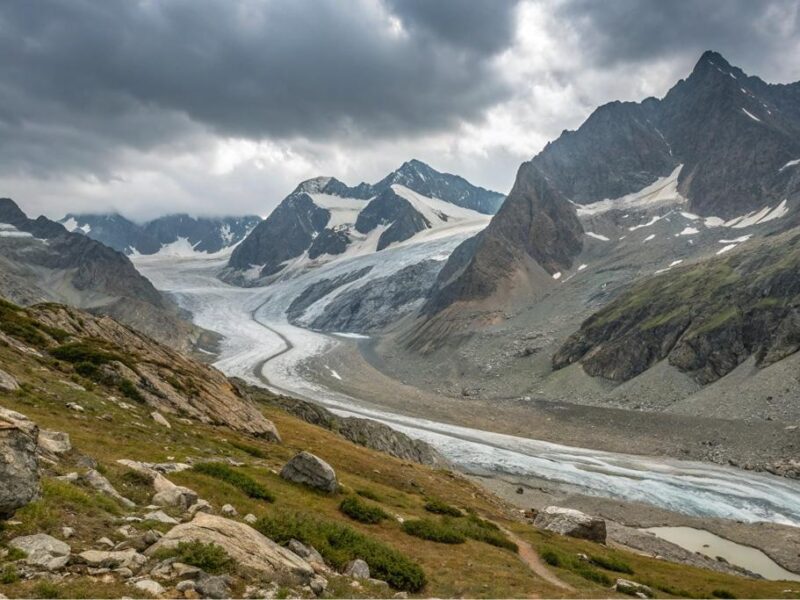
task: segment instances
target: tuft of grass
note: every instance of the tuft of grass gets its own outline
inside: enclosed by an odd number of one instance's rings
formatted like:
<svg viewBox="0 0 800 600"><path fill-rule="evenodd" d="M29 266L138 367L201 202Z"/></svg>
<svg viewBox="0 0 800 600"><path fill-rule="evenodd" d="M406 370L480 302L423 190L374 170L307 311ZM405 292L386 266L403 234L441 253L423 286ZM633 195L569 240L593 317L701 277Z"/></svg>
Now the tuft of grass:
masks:
<svg viewBox="0 0 800 600"><path fill-rule="evenodd" d="M268 454L260 448L255 446L251 445L235 440L229 440L229 444L235 448L255 458L264 459L268 458Z"/></svg>
<svg viewBox="0 0 800 600"><path fill-rule="evenodd" d="M209 573L216 574L223 573L233 560L222 547L213 543L208 544L196 541L192 542L180 542L175 548L164 548L155 553L155 557L160 560L175 557L180 562L197 567Z"/></svg>
<svg viewBox="0 0 800 600"><path fill-rule="evenodd" d="M376 502L382 502L381 497L375 492L371 490L367 489L360 489L355 491L358 495Z"/></svg>
<svg viewBox="0 0 800 600"><path fill-rule="evenodd" d="M466 542L466 536L455 527L448 522L429 519L406 520L402 526L403 530L408 534L426 540L446 544L460 544Z"/></svg>
<svg viewBox="0 0 800 600"><path fill-rule="evenodd" d="M339 509L342 513L357 521L368 524L376 524L390 517L384 510L379 507L370 505L360 500L354 496L349 496L340 503Z"/></svg>
<svg viewBox="0 0 800 600"><path fill-rule="evenodd" d="M607 556L591 555L590 558L591 563L601 568L611 571L627 574L633 574L634 571L627 562L613 556Z"/></svg>
<svg viewBox="0 0 800 600"><path fill-rule="evenodd" d="M117 386L121 393L131 400L141 403L145 401L143 396L135 384L127 378L122 378L117 382Z"/></svg>
<svg viewBox="0 0 800 600"><path fill-rule="evenodd" d="M462 511L438 499L429 499L424 506L425 510L432 513L455 517L459 517L463 516Z"/></svg>
<svg viewBox="0 0 800 600"><path fill-rule="evenodd" d="M34 598L47 599L55 599L61 597L61 588L56 584L49 581L41 581L35 585L32 591Z"/></svg>
<svg viewBox="0 0 800 600"><path fill-rule="evenodd" d="M6 565L3 570L0 574L0 583L7 585L15 583L19 580L19 576L15 565Z"/></svg>
<svg viewBox="0 0 800 600"><path fill-rule="evenodd" d="M274 502L275 498L273 494L263 486L249 476L221 463L210 462L196 464L192 468L193 471L207 475L226 482L238 488L249 497L270 502Z"/></svg>
<svg viewBox="0 0 800 600"><path fill-rule="evenodd" d="M367 562L373 577L386 581L395 589L412 592L419 592L425 585L427 580L424 572L418 564L402 553L380 541L358 532L346 525L300 513L284 512L261 518L254 527L268 537L280 543L286 543L292 539L296 539L317 549L328 563L341 570L350 560L361 558Z"/></svg>
<svg viewBox="0 0 800 600"><path fill-rule="evenodd" d="M17 547L11 547L6 550L7 554L3 560L7 562L11 562L23 559L27 557L27 553Z"/></svg>

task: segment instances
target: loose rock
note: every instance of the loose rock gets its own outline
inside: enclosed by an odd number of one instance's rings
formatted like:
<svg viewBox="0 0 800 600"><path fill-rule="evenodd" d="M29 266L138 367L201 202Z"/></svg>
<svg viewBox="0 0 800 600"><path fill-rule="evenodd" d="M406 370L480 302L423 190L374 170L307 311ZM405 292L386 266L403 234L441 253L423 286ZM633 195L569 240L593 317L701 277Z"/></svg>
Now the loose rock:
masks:
<svg viewBox="0 0 800 600"><path fill-rule="evenodd" d="M95 469L91 468L82 477L84 481L94 489L113 498L125 506L129 508L135 507L135 503L121 495L111 484L106 478Z"/></svg>
<svg viewBox="0 0 800 600"><path fill-rule="evenodd" d="M138 589L142 590L151 594L155 596L162 596L165 590L159 583L150 579L143 579L135 582L133 585Z"/></svg>
<svg viewBox="0 0 800 600"><path fill-rule="evenodd" d="M26 553L25 563L29 565L43 568L49 570L57 570L64 567L68 562L71 549L68 544L44 533L34 535L18 537L11 540L9 545Z"/></svg>
<svg viewBox="0 0 800 600"><path fill-rule="evenodd" d="M639 597L654 598L654 591L649 587L643 584L620 578L615 581L614 589L619 592L628 595Z"/></svg>
<svg viewBox="0 0 800 600"><path fill-rule="evenodd" d="M221 511L222 514L229 517L234 517L238 515L238 511L230 504L226 504L222 506Z"/></svg>
<svg viewBox="0 0 800 600"><path fill-rule="evenodd" d="M151 417L156 423L165 427L171 430L171 425L163 415L157 411L151 412Z"/></svg>
<svg viewBox="0 0 800 600"><path fill-rule="evenodd" d="M580 538L602 543L606 542L606 524L603 519L591 516L576 510L553 506L549 506L538 513L533 523L535 527L571 537Z"/></svg>
<svg viewBox="0 0 800 600"><path fill-rule="evenodd" d="M11 375L5 371L0 368L0 390L11 392L15 391L19 389L19 385L16 379Z"/></svg>
<svg viewBox="0 0 800 600"><path fill-rule="evenodd" d="M334 469L328 463L316 456L303 450L288 461L281 471L279 476L290 481L307 485L314 488L329 492L334 492L339 488Z"/></svg>
<svg viewBox="0 0 800 600"><path fill-rule="evenodd" d="M356 559L349 562L346 566L344 571L344 575L358 579L370 579L370 570L368 565L363 559Z"/></svg>

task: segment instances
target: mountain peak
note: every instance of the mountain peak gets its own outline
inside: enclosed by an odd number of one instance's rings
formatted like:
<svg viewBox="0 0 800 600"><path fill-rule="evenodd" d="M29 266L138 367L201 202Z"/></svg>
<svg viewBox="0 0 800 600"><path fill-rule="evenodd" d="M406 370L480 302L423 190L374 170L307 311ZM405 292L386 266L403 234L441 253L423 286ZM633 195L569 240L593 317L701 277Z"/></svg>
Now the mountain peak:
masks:
<svg viewBox="0 0 800 600"><path fill-rule="evenodd" d="M300 193L321 193L327 185L334 179L333 177L319 176L301 182L294 191L293 194Z"/></svg>
<svg viewBox="0 0 800 600"><path fill-rule="evenodd" d="M730 64L719 52L708 50L703 53L693 69L691 76L702 75L710 75L714 76L723 75L735 78L746 77L746 74L739 68Z"/></svg>

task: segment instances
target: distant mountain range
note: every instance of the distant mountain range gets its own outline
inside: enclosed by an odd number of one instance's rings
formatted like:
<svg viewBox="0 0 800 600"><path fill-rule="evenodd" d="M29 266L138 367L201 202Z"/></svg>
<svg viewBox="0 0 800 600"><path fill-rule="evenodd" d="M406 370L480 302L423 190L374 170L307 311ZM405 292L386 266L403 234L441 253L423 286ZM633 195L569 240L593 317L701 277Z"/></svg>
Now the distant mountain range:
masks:
<svg viewBox="0 0 800 600"><path fill-rule="evenodd" d="M141 224L136 223L118 214L69 214L58 221L70 231L82 233L115 249L129 255L139 254L148 255L164 252L175 254L194 252L215 253L239 243L262 219L257 216L225 217L215 218L194 217L184 214L167 215Z"/></svg>
<svg viewBox="0 0 800 600"><path fill-rule="evenodd" d="M173 346L185 349L200 335L200 330L183 320L176 306L153 287L149 280L142 276L125 255L87 236L68 231L64 226L42 216L31 220L12 199L4 198L0 200L0 290L6 299L25 305L50 301L65 303L97 313L110 315L121 321Z"/></svg>
<svg viewBox="0 0 800 600"><path fill-rule="evenodd" d="M233 250L224 279L245 284L258 282L295 268L315 266L334 259L360 254L380 251L392 245L440 232L482 227L503 202L503 195L473 185L458 176L439 172L417 160L411 160L375 184L361 184L352 188L334 178L320 177L303 182Z"/></svg>

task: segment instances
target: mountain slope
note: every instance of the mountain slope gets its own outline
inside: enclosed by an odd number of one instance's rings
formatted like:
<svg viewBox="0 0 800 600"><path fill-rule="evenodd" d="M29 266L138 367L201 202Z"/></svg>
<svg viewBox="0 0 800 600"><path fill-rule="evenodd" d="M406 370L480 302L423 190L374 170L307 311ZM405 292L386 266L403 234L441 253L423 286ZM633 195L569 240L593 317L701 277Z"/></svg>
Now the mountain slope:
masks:
<svg viewBox="0 0 800 600"><path fill-rule="evenodd" d="M45 301L62 302L99 313L109 314L163 341L185 348L198 339L201 330L182 320L177 308L157 291L149 281L138 272L126 256L82 234L69 232L61 225L43 217L29 219L11 199L0 199L0 278L3 282L3 295L10 300L28 304Z"/></svg>
<svg viewBox="0 0 800 600"><path fill-rule="evenodd" d="M58 221L71 231L82 233L119 251L128 254L138 254L151 255L160 251L175 253L197 252L214 253L239 243L262 220L255 216L208 218L194 217L184 214L167 215L141 224L135 223L118 214L69 214Z"/></svg>
<svg viewBox="0 0 800 600"><path fill-rule="evenodd" d="M704 219L707 226L727 225L734 227L793 214L787 225L798 220L793 211L800 193L800 171L795 162L800 156L800 84L770 85L731 66L719 55L709 51L701 57L690 76L673 87L663 99L650 98L640 103L612 103L598 108L576 132L566 131L531 161L522 166L508 201L479 239L457 252L443 272L450 280L441 281L426 309L432 315L456 302L482 300L504 286L508 287L517 271L506 266L529 258L552 276L571 267L571 259L580 251L578 217L587 225L593 224L590 216L604 211L612 219L628 218L625 199L677 172L676 197L685 203L684 212ZM543 188L549 188L551 197L548 217L540 217ZM535 186L527 184L533 173L542 181ZM536 219L550 223L541 231L537 230ZM500 268L490 266L500 258ZM553 222L553 209L559 214ZM650 215L661 219L663 213Z"/></svg>
<svg viewBox="0 0 800 600"><path fill-rule="evenodd" d="M374 185L366 184L350 187L333 178L319 177L302 183L233 251L227 268L222 276L226 281L248 285L276 276L347 257L380 251L399 243L465 228L480 229L488 219L484 214L498 206L503 196L475 186L456 176L440 173L418 161L410 161Z"/></svg>

